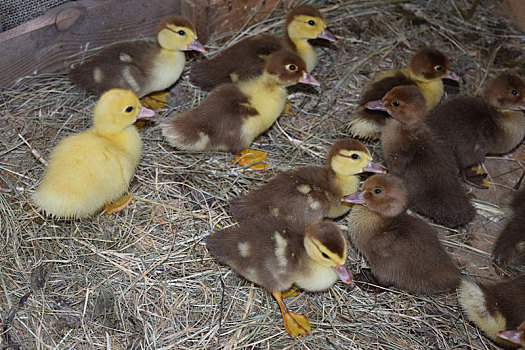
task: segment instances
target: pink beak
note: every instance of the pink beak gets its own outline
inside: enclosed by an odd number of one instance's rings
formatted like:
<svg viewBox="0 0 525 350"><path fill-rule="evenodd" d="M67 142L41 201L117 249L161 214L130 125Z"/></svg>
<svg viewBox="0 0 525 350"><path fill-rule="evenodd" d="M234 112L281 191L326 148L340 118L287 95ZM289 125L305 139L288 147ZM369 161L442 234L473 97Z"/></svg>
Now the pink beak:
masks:
<svg viewBox="0 0 525 350"><path fill-rule="evenodd" d="M317 36L318 39L324 39L333 42L337 42L338 39L329 31L325 28L324 28L322 32L319 34Z"/></svg>
<svg viewBox="0 0 525 350"><path fill-rule="evenodd" d="M442 79L448 79L456 81L458 81L462 78L459 75L452 71L450 71L448 72L442 76Z"/></svg>
<svg viewBox="0 0 525 350"><path fill-rule="evenodd" d="M363 167L362 170L364 172L368 172L385 174L386 173L386 169L376 163L373 162L369 160L367 166Z"/></svg>
<svg viewBox="0 0 525 350"><path fill-rule="evenodd" d="M341 200L342 202L360 204L365 204L364 195L364 191L359 191L361 192L356 192L349 195L344 196Z"/></svg>
<svg viewBox="0 0 525 350"><path fill-rule="evenodd" d="M372 110L374 110L387 111L387 110L384 105L382 100L378 100L374 101L370 101L365 104L365 108Z"/></svg>
<svg viewBox="0 0 525 350"><path fill-rule="evenodd" d="M522 346L525 346L525 338L524 331L514 330L510 330L506 331L499 331L497 335L498 335L498 337L513 343L518 344Z"/></svg>
<svg viewBox="0 0 525 350"><path fill-rule="evenodd" d="M311 75L307 72L304 72L302 77L296 82L306 84L317 86L320 86L320 82L318 81Z"/></svg>
<svg viewBox="0 0 525 350"><path fill-rule="evenodd" d="M192 50L198 51L200 52L207 53L208 51L200 42L195 39L187 46L187 49Z"/></svg>
<svg viewBox="0 0 525 350"><path fill-rule="evenodd" d="M136 118L137 119L146 118L151 117L155 115L155 112L152 110L141 106L139 109L139 112Z"/></svg>
<svg viewBox="0 0 525 350"><path fill-rule="evenodd" d="M525 104L521 104L523 105L519 105L521 106L519 107L521 110L525 110Z"/></svg>
<svg viewBox="0 0 525 350"><path fill-rule="evenodd" d="M332 267L342 281L346 283L350 283L353 279L352 273L348 270L347 269L345 265L338 265L336 266L332 266Z"/></svg>

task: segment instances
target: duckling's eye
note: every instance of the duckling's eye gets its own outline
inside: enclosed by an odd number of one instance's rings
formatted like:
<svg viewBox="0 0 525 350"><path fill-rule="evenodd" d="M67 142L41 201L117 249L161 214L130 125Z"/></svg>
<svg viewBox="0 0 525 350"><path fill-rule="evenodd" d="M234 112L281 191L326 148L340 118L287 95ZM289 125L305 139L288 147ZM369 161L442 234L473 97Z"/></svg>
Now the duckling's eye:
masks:
<svg viewBox="0 0 525 350"><path fill-rule="evenodd" d="M434 68L435 70L439 72L443 70L443 66L439 65L436 65Z"/></svg>
<svg viewBox="0 0 525 350"><path fill-rule="evenodd" d="M129 113L133 111L134 108L132 106L128 106L125 110L125 112Z"/></svg>
<svg viewBox="0 0 525 350"><path fill-rule="evenodd" d="M178 33L179 35L184 36L186 35L186 32L183 30L179 30Z"/></svg>
<svg viewBox="0 0 525 350"><path fill-rule="evenodd" d="M291 71L295 71L297 70L297 66L293 64L290 64L286 66L287 69Z"/></svg>
<svg viewBox="0 0 525 350"><path fill-rule="evenodd" d="M354 153L354 154L351 155L351 158L356 160L361 158L360 157L359 155Z"/></svg>
<svg viewBox="0 0 525 350"><path fill-rule="evenodd" d="M383 191L379 188L374 188L372 192L376 195L381 195Z"/></svg>
<svg viewBox="0 0 525 350"><path fill-rule="evenodd" d="M401 104L399 102L395 101L390 104L395 107L399 107Z"/></svg>
<svg viewBox="0 0 525 350"><path fill-rule="evenodd" d="M520 95L519 91L515 90L513 90L511 91L512 95L517 96L519 97Z"/></svg>
<svg viewBox="0 0 525 350"><path fill-rule="evenodd" d="M329 256L324 252L322 252L322 256L327 259L329 259Z"/></svg>
<svg viewBox="0 0 525 350"><path fill-rule="evenodd" d="M315 26L316 24L314 20L309 20L307 23L312 26Z"/></svg>

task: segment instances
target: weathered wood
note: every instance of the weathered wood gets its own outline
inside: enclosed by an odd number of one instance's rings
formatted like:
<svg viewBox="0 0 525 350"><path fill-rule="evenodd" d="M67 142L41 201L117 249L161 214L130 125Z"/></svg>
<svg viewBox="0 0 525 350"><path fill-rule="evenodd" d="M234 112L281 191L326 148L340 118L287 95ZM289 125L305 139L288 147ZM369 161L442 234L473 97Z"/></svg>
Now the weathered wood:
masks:
<svg viewBox="0 0 525 350"><path fill-rule="evenodd" d="M117 41L128 40L140 37L153 37L159 18L169 14L181 14L180 0L83 0L64 4L47 12L46 14L10 30L0 33L0 65L2 72L0 76L0 86L9 86L20 77L30 74L68 70L72 62L78 59L74 55L86 49L106 45Z"/></svg>

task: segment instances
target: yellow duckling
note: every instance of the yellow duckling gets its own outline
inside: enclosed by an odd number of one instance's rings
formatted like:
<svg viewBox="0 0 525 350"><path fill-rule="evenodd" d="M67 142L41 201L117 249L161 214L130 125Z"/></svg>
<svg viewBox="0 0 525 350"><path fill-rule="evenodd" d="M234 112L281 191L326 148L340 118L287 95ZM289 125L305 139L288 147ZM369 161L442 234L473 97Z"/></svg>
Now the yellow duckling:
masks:
<svg viewBox="0 0 525 350"><path fill-rule="evenodd" d="M389 71L379 74L369 86L365 90L361 97L357 111L359 116L349 122L349 130L350 134L356 137L367 140L375 140L379 139L382 128L388 118L388 114L384 112L365 108L366 103L372 101L379 100L389 91L396 86L405 85L415 85L419 88L425 99L427 111L433 109L441 100L443 93L443 84L442 79L460 80L460 76L450 70L450 62L446 55L434 48L426 48L417 52L411 59L408 67Z"/></svg>
<svg viewBox="0 0 525 350"><path fill-rule="evenodd" d="M261 34L245 39L222 51L211 59L200 62L193 66L190 73L190 80L199 87L209 90L220 84L251 78L260 75L263 71L269 55L282 49L290 49L299 55L306 62L306 70L311 73L317 62L317 56L313 47L309 44L308 39L323 39L333 42L337 40L333 34L326 29L326 23L324 17L318 9L309 5L302 5L290 11L286 17L284 35L280 37L272 34Z"/></svg>
<svg viewBox="0 0 525 350"><path fill-rule="evenodd" d="M62 218L86 217L92 215L106 203L114 200L126 192L141 155L142 144L140 136L133 124L138 118L153 116L154 112L141 106L139 100L131 90L113 89L102 95L94 108L92 127L80 133L67 137L60 142L52 152L42 182L34 194L33 199L37 206L49 215Z"/></svg>
<svg viewBox="0 0 525 350"><path fill-rule="evenodd" d="M69 73L70 78L75 84L88 91L100 94L107 90L114 88L130 89L140 98L150 93L163 90L174 84L180 76L184 68L186 61L184 51L189 50L206 51L203 45L197 41L197 35L193 24L185 18L180 16L168 16L160 20L157 30L157 42L133 41L119 43L102 50Z"/></svg>
<svg viewBox="0 0 525 350"><path fill-rule="evenodd" d="M230 212L236 220L243 222L256 215L273 215L297 224L306 224L321 220L325 217L336 218L346 214L352 206L340 202L340 197L356 192L359 188L360 179L359 174L364 172L385 173L385 169L372 161L372 156L364 145L353 139L344 139L335 142L328 153L326 166L309 166L283 172L267 183L243 196L233 199L230 203Z"/></svg>
<svg viewBox="0 0 525 350"><path fill-rule="evenodd" d="M238 227L221 230L213 233L206 240L208 248L212 255L222 262L229 265L245 278L262 286L272 293L280 307L284 325L286 332L293 337L310 332L310 324L306 316L288 311L283 299L282 293L290 290L293 284L300 288L310 291L320 291L331 287L339 278L347 283L351 282L352 274L345 268L346 254L346 241L338 227L333 222L325 221L316 222L301 228L271 216L257 216L251 221Z"/></svg>

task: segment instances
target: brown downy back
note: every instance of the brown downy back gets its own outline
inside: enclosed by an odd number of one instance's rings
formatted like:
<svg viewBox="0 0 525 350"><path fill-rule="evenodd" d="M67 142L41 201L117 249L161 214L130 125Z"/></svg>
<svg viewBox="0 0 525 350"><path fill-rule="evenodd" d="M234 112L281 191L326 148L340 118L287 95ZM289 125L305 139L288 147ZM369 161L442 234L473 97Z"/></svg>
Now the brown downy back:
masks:
<svg viewBox="0 0 525 350"><path fill-rule="evenodd" d="M409 66L411 72L418 76L423 77L428 80L436 79L446 74L450 68L450 62L446 55L434 48L426 48L417 52L411 59Z"/></svg>

